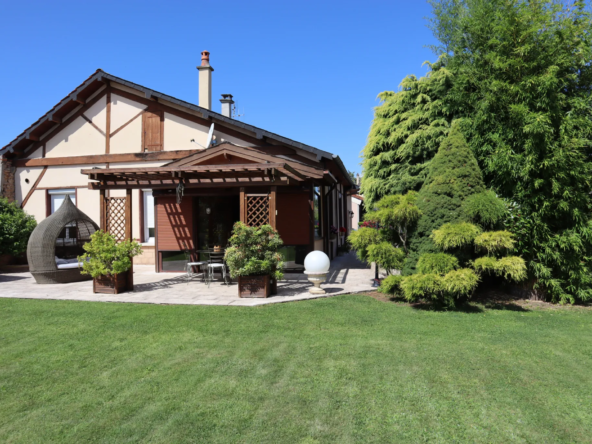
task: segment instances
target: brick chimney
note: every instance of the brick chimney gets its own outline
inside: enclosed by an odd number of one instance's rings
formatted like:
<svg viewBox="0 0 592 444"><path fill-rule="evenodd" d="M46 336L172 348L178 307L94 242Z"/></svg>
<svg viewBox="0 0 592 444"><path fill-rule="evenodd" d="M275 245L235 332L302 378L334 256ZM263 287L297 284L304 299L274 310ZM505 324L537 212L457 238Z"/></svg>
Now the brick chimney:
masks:
<svg viewBox="0 0 592 444"><path fill-rule="evenodd" d="M231 118L232 118L232 105L234 105L233 96L230 94L222 94L222 99L220 99L221 105L221 114L226 117Z"/></svg>
<svg viewBox="0 0 592 444"><path fill-rule="evenodd" d="M211 73L215 70L210 66L209 59L210 53L207 51L203 51L201 54L201 65L197 67L199 74L199 98L198 105L211 111L212 74Z"/></svg>

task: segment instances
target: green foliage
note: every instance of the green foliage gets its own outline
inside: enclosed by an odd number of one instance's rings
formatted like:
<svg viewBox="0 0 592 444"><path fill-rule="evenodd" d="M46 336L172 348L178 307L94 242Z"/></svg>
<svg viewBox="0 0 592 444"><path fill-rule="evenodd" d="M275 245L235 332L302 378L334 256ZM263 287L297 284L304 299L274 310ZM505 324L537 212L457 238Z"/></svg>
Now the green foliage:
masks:
<svg viewBox="0 0 592 444"><path fill-rule="evenodd" d="M469 196L462 204L463 211L468 219L484 227L493 228L503 222L507 216L508 212L504 201L498 197L493 191L489 190Z"/></svg>
<svg viewBox="0 0 592 444"><path fill-rule="evenodd" d="M225 259L232 277L256 275L269 275L273 276L278 280L283 279L283 266L282 257L278 250L282 247L283 242L277 231L273 229L270 225L264 225L260 227L250 227L241 222L236 222L233 228L233 233L229 240L230 247L226 249Z"/></svg>
<svg viewBox="0 0 592 444"><path fill-rule="evenodd" d="M400 285L401 288L406 299L411 302L422 300L438 300L441 296L443 278L437 274L413 274L415 275L405 276Z"/></svg>
<svg viewBox="0 0 592 444"><path fill-rule="evenodd" d="M440 228L445 224L450 223L464 222L466 218L462 210L462 205L465 199L474 194L483 192L484 188L482 175L476 160L469 148L461 131L461 122L455 121L447 137L442 143L437 153L430 164L428 176L418 195L417 204L422 214L412 235L409 242L410 256L404 267L403 274L409 274L415 271L415 265L420 256L426 253L432 253L440 251L431 239L432 232Z"/></svg>
<svg viewBox="0 0 592 444"><path fill-rule="evenodd" d="M487 184L502 197L515 204L514 213L507 228L518 236L517 252L527 260L529 273L554 301L565 302L592 300L592 276L589 260L592 255L592 234L589 221L592 208L591 188L592 164L590 160L592 142L592 21L589 9L584 1L564 2L553 0L522 1L492 0L430 0L434 10L432 27L441 44L437 52L444 67L451 72L453 81L444 100L452 114L464 118L465 135L483 170Z"/></svg>
<svg viewBox="0 0 592 444"><path fill-rule="evenodd" d="M383 233L383 237L407 250L407 238L409 229L413 227L422 214L416 205L417 197L417 192L410 191L404 195L391 195L381 198L375 205L376 209L366 213L365 220L377 223L382 227Z"/></svg>
<svg viewBox="0 0 592 444"><path fill-rule="evenodd" d="M406 256L406 255L403 249L394 247L390 242L384 241L377 244L372 244L368 246L367 253L367 258L368 262L375 262L380 267L386 270L387 274L391 274L392 271L401 269Z"/></svg>
<svg viewBox="0 0 592 444"><path fill-rule="evenodd" d="M18 255L27 250L27 244L30 236L37 224L33 216L27 214L14 202L10 202L5 198L0 198L0 254Z"/></svg>
<svg viewBox="0 0 592 444"><path fill-rule="evenodd" d="M490 255L504 251L511 251L514 249L515 245L514 235L508 231L493 231L491 232L483 232L474 239L475 246L480 249L486 251Z"/></svg>
<svg viewBox="0 0 592 444"><path fill-rule="evenodd" d="M378 289L379 292L390 295L394 296L398 296L402 294L401 284L404 279L402 275L390 275L381 281L380 287Z"/></svg>
<svg viewBox="0 0 592 444"><path fill-rule="evenodd" d="M446 223L440 228L433 231L432 238L436 245L443 250L451 250L465 247L473 243L477 236L481 235L481 229L475 225L467 222L461 222L459 223Z"/></svg>
<svg viewBox="0 0 592 444"><path fill-rule="evenodd" d="M352 247L356 252L359 259L364 262L367 262L368 251L368 247L373 244L377 244L383 241L382 237L377 229L368 227L360 227L358 230L352 231L348 237L348 241Z"/></svg>
<svg viewBox="0 0 592 444"><path fill-rule="evenodd" d="M458 260L455 256L444 253L426 253L419 258L417 265L417 272L424 274L438 274L443 275L453 270L457 269L459 265Z"/></svg>
<svg viewBox="0 0 592 444"><path fill-rule="evenodd" d="M400 92L382 92L378 97L383 101L375 110L375 116L364 152L362 184L361 190L364 195L367 208L373 208L375 203L386 195L403 194L410 190L419 190L426 177L429 163L448 133L451 115L443 100L451 84L451 75L448 70L442 67L440 62L433 64L426 62L432 69L426 77L418 79L414 76L408 76L402 82Z"/></svg>
<svg viewBox="0 0 592 444"><path fill-rule="evenodd" d="M91 235L90 242L86 243L82 248L87 252L78 258L78 261L83 263L81 274L85 274L90 275L94 278L101 276L113 276L127 271L131 268L132 262L132 258L142 253L141 245L135 241L126 240L118 243L113 235L103 231L97 231Z"/></svg>
<svg viewBox="0 0 592 444"><path fill-rule="evenodd" d="M526 262L522 258L514 256L510 256L497 259L491 256L487 256L476 259L473 263L473 268L480 273L487 273L501 277L505 279L517 282L523 281L527 276Z"/></svg>
<svg viewBox="0 0 592 444"><path fill-rule="evenodd" d="M444 294L451 298L460 299L470 297L477 286L479 282L479 277L473 270L464 268L466 269L452 270L444 276L442 280L442 287Z"/></svg>

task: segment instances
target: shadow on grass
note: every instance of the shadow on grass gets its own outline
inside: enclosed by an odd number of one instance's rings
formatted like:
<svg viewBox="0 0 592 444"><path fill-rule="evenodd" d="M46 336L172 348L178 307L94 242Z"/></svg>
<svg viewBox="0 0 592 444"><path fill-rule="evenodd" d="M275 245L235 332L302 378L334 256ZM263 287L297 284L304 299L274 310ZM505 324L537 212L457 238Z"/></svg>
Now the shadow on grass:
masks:
<svg viewBox="0 0 592 444"><path fill-rule="evenodd" d="M529 309L515 302L519 299L507 293L496 291L487 291L489 292L478 293L473 299L469 301L454 307L450 307L432 302L424 301L414 303L410 303L404 298L400 296L392 296L376 292L368 295L380 301L407 305L416 310L443 312L482 313L488 310L498 310L522 312L529 312Z"/></svg>

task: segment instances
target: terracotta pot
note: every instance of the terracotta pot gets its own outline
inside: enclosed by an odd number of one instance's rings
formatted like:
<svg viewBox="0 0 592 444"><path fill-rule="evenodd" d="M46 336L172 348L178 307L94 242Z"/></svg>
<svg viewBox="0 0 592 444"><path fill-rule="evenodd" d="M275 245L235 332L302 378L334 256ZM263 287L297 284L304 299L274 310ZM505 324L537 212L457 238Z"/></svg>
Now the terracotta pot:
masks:
<svg viewBox="0 0 592 444"><path fill-rule="evenodd" d="M269 296L271 291L270 279L270 275L263 275L261 276L239 276L238 281L238 287L239 297L244 298L265 298Z"/></svg>
<svg viewBox="0 0 592 444"><path fill-rule="evenodd" d="M122 273L112 276L101 276L93 279L93 293L110 294L118 294L126 291L128 283L128 272Z"/></svg>

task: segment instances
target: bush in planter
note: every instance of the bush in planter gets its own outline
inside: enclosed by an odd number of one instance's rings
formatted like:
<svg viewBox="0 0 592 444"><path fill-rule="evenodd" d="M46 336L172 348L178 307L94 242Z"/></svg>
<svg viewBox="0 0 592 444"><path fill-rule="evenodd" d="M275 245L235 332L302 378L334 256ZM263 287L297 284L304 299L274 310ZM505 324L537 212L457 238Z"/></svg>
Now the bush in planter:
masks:
<svg viewBox="0 0 592 444"><path fill-rule="evenodd" d="M37 224L34 217L26 213L14 202L10 202L5 198L0 198L0 255L9 255L16 256L26 251L29 238Z"/></svg>
<svg viewBox="0 0 592 444"><path fill-rule="evenodd" d="M84 264L80 274L86 274L96 278L103 276L113 276L126 272L131 268L132 262L132 258L142 253L141 245L135 241L126 240L118 243L112 234L102 231L98 231L91 235L90 242L86 243L83 247L86 253L77 259Z"/></svg>
<svg viewBox="0 0 592 444"><path fill-rule="evenodd" d="M260 227L250 227L241 222L236 222L233 228L233 233L229 241L230 247L226 249L225 260L230 272L231 277L235 278L243 276L260 276L269 275L277 280L283 279L283 264L281 255L278 250L283 246L283 242L277 231L273 229L270 225L264 225Z"/></svg>

